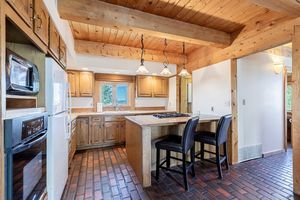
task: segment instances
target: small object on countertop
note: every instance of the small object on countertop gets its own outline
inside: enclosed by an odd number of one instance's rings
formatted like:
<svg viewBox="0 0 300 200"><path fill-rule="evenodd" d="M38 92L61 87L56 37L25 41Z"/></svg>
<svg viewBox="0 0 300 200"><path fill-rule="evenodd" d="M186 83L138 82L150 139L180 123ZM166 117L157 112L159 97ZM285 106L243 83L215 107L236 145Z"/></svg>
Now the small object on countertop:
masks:
<svg viewBox="0 0 300 200"><path fill-rule="evenodd" d="M97 112L103 112L103 104L101 103L97 103Z"/></svg>
<svg viewBox="0 0 300 200"><path fill-rule="evenodd" d="M175 112L177 113L166 113L154 114L153 116L157 118L167 118L182 117L190 117L190 115L188 114L183 113L179 113Z"/></svg>

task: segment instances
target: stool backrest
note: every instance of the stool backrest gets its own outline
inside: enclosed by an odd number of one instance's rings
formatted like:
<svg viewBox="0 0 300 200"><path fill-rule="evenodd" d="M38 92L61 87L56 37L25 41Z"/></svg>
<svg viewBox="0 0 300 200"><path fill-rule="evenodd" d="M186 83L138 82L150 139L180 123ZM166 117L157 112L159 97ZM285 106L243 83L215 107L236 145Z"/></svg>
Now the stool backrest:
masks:
<svg viewBox="0 0 300 200"><path fill-rule="evenodd" d="M194 136L196 129L197 126L199 121L199 117L194 117L190 119L189 119L187 123L186 124L183 134L182 140L181 144L182 142L183 151L186 153L193 147L194 143Z"/></svg>
<svg viewBox="0 0 300 200"><path fill-rule="evenodd" d="M231 122L232 120L232 115L230 114L228 115L222 116L218 123L216 135L217 144L222 144L227 141L228 130Z"/></svg>

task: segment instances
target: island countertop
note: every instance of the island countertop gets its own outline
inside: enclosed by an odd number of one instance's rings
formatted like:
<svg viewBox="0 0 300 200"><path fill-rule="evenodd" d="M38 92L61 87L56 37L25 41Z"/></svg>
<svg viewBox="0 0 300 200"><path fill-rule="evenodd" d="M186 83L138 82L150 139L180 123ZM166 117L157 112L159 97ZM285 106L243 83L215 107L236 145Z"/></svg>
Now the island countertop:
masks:
<svg viewBox="0 0 300 200"><path fill-rule="evenodd" d="M160 126L173 125L178 124L185 123L191 118L189 117L182 117L164 118L159 118L155 117L152 115L139 115L135 116L126 116L125 118L130 121L140 126ZM200 115L200 122L205 122L216 121L220 119L220 116L214 115Z"/></svg>

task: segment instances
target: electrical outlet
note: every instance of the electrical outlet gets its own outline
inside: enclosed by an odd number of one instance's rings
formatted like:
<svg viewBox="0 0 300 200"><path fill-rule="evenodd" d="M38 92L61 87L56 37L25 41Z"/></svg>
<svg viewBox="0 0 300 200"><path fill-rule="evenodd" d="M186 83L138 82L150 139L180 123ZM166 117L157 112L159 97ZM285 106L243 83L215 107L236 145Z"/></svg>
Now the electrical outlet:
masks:
<svg viewBox="0 0 300 200"><path fill-rule="evenodd" d="M246 105L246 100L244 98L242 101L243 106L244 105Z"/></svg>
<svg viewBox="0 0 300 200"><path fill-rule="evenodd" d="M214 106L212 106L211 109L212 112L214 112Z"/></svg>

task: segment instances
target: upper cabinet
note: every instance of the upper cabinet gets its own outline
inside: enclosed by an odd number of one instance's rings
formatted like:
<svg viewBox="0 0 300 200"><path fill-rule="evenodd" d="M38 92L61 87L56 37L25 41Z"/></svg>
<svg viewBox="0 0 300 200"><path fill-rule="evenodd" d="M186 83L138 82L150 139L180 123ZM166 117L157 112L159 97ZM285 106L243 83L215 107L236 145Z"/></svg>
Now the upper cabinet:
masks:
<svg viewBox="0 0 300 200"><path fill-rule="evenodd" d="M53 57L61 66L66 67L67 59L67 50L66 46L53 22L43 1L44 0L6 0L7 3L13 8L13 12L7 12L9 17L19 29L23 30L26 35L45 53L50 53Z"/></svg>
<svg viewBox="0 0 300 200"><path fill-rule="evenodd" d="M153 79L153 96L156 97L168 97L169 85L169 79L165 77L153 77L154 81Z"/></svg>
<svg viewBox="0 0 300 200"><path fill-rule="evenodd" d="M74 97L91 97L93 96L94 84L94 74L93 72L89 72L83 71L85 72L77 71L68 71L68 79L70 86L71 96Z"/></svg>
<svg viewBox="0 0 300 200"><path fill-rule="evenodd" d="M60 37L59 45L60 43L59 52L59 60L65 67L66 65L67 60L66 49L66 45L62 39Z"/></svg>
<svg viewBox="0 0 300 200"><path fill-rule="evenodd" d="M8 3L12 6L25 22L29 27L33 27L33 0L7 0Z"/></svg>
<svg viewBox="0 0 300 200"><path fill-rule="evenodd" d="M93 72L80 72L79 75L79 86L80 96L87 97L93 96L94 75Z"/></svg>
<svg viewBox="0 0 300 200"><path fill-rule="evenodd" d="M48 43L49 25L49 15L45 6L42 0L35 0L34 9L34 31L38 37L42 40L42 42L46 44Z"/></svg>
<svg viewBox="0 0 300 200"><path fill-rule="evenodd" d="M155 76L157 77L151 76L138 76L136 80L137 80L137 96L140 97L157 97L164 98L168 97L169 84L169 79L165 77L161 77Z"/></svg>
<svg viewBox="0 0 300 200"><path fill-rule="evenodd" d="M52 20L50 20L50 24L49 37L49 48L50 50L57 59L59 59L60 43L60 37L58 32Z"/></svg>
<svg viewBox="0 0 300 200"><path fill-rule="evenodd" d="M138 76L137 79L137 96L140 97L152 97L152 93L153 91L152 92L153 85L152 87L153 81L153 77L149 76Z"/></svg>

